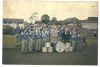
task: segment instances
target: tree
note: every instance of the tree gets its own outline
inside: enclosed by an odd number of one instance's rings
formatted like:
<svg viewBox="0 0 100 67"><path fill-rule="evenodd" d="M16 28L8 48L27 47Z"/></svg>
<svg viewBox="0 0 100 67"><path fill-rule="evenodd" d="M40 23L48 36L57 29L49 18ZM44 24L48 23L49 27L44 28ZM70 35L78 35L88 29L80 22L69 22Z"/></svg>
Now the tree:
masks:
<svg viewBox="0 0 100 67"><path fill-rule="evenodd" d="M49 22L50 22L50 18L47 14L44 14L43 16L42 14L41 21L42 22L46 24Z"/></svg>
<svg viewBox="0 0 100 67"><path fill-rule="evenodd" d="M51 21L52 22L57 22L57 21L56 17L53 17Z"/></svg>
<svg viewBox="0 0 100 67"><path fill-rule="evenodd" d="M69 23L76 24L77 24L77 27L81 29L82 27L81 21L75 17L71 18L69 18L64 21L66 25L67 24L71 24Z"/></svg>

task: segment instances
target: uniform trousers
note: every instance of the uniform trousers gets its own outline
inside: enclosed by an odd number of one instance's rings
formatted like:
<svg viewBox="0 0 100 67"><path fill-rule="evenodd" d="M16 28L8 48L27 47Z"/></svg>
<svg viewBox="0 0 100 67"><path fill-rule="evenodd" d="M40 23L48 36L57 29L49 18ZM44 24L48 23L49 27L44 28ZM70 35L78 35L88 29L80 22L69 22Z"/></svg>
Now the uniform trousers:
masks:
<svg viewBox="0 0 100 67"><path fill-rule="evenodd" d="M22 44L21 51L22 53L26 53L28 50L28 39L24 39L26 40L22 40Z"/></svg>
<svg viewBox="0 0 100 67"><path fill-rule="evenodd" d="M36 41L30 38L29 40L28 51L31 52L32 52L34 47L35 42Z"/></svg>
<svg viewBox="0 0 100 67"><path fill-rule="evenodd" d="M72 51L75 51L77 46L77 40L72 39L71 41Z"/></svg>
<svg viewBox="0 0 100 67"><path fill-rule="evenodd" d="M77 49L80 50L82 49L82 39L78 39L78 44Z"/></svg>
<svg viewBox="0 0 100 67"><path fill-rule="evenodd" d="M41 39L36 39L36 51L40 51L41 49Z"/></svg>

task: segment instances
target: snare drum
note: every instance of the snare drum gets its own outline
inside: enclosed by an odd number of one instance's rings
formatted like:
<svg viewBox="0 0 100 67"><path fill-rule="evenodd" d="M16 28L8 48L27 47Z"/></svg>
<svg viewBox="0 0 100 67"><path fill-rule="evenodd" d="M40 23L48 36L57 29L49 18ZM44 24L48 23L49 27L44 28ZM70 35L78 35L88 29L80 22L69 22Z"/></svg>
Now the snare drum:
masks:
<svg viewBox="0 0 100 67"><path fill-rule="evenodd" d="M71 44L70 43L66 43L65 48L65 52L71 51Z"/></svg>
<svg viewBox="0 0 100 67"><path fill-rule="evenodd" d="M48 47L48 52L53 52L53 47Z"/></svg>
<svg viewBox="0 0 100 67"><path fill-rule="evenodd" d="M47 52L47 48L46 47L42 47L42 52Z"/></svg>
<svg viewBox="0 0 100 67"><path fill-rule="evenodd" d="M56 51L59 52L63 52L65 49L65 44L63 43L64 42L58 41L56 45Z"/></svg>
<svg viewBox="0 0 100 67"><path fill-rule="evenodd" d="M48 41L46 44L45 42L45 47L51 47L50 43Z"/></svg>

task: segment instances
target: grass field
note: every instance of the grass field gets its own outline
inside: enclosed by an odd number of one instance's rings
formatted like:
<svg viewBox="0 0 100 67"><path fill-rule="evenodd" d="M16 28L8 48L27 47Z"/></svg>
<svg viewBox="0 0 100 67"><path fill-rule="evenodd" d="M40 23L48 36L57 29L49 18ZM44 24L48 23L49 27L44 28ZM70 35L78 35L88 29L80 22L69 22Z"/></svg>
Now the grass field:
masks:
<svg viewBox="0 0 100 67"><path fill-rule="evenodd" d="M98 42L97 38L89 38L85 41L87 41L87 45L89 46L93 45L98 44Z"/></svg>

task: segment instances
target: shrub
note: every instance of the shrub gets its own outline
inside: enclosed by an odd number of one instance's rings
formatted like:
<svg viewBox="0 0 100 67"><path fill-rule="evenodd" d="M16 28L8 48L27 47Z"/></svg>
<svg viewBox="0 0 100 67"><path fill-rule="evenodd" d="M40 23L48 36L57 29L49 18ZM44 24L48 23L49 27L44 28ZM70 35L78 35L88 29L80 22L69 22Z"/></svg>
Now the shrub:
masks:
<svg viewBox="0 0 100 67"><path fill-rule="evenodd" d="M8 25L7 25L3 27L3 34L6 35L14 35L15 33L15 28L12 27Z"/></svg>

